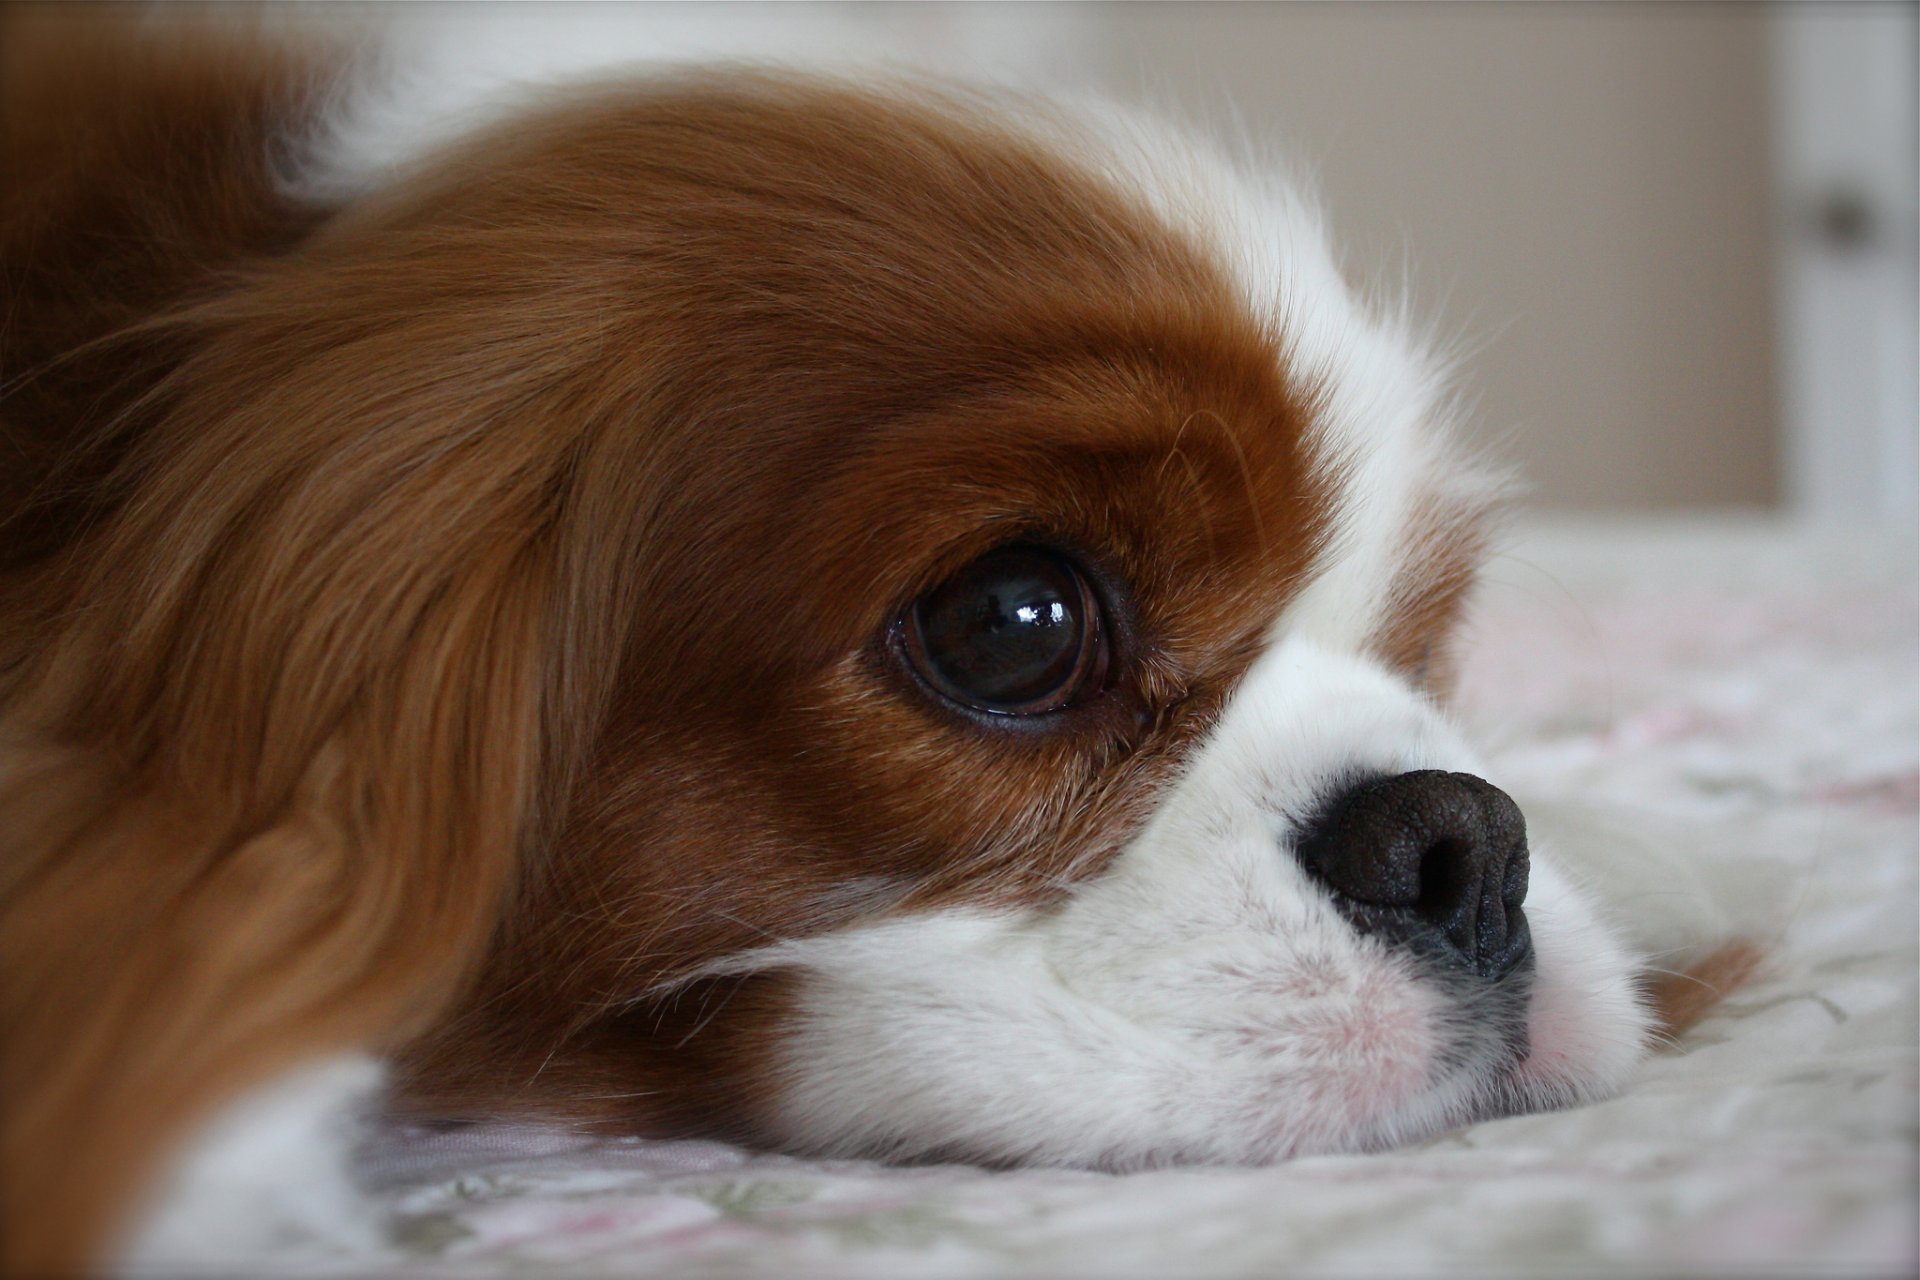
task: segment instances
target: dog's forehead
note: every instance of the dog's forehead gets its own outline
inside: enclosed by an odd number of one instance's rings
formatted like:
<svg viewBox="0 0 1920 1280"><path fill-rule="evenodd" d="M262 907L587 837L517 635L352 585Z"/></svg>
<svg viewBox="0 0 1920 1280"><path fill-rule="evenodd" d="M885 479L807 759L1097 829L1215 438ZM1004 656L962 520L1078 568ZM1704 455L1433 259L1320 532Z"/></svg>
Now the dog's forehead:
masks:
<svg viewBox="0 0 1920 1280"><path fill-rule="evenodd" d="M630 341L613 349L620 376L645 376L647 402L664 410L629 428L650 468L672 472L673 518L656 526L697 549L702 573L725 561L743 587L732 599L746 612L830 602L814 633L869 627L894 596L995 543L1024 537L1063 543L1101 559L1170 607L1192 587L1217 603L1243 591L1272 601L1324 524L1327 505L1308 450L1313 389L1291 373L1283 338L1216 251L1093 164L942 98L911 98L776 79L719 85L697 80L563 116L528 153L529 191L603 186L598 263L614 251L628 264Z"/></svg>

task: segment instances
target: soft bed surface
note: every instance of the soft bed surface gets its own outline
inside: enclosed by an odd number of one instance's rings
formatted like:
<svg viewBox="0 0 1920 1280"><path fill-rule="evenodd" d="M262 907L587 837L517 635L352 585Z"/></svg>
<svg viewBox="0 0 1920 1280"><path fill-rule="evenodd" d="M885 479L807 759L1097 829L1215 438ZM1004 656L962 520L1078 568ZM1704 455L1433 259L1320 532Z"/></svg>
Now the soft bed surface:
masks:
<svg viewBox="0 0 1920 1280"><path fill-rule="evenodd" d="M1114 1276L1600 1272L1911 1273L1915 1267L1916 1107L1916 587L1912 539L1789 529L1765 523L1644 523L1529 526L1494 568L1469 651L1463 713L1522 802L1612 825L1655 851L1654 863L1693 862L1768 954L1762 976L1648 1066L1627 1095L1580 1110L1490 1122L1391 1154L1307 1159L1267 1169L1172 1169L1124 1176L793 1160L704 1143L593 1139L553 1129L495 1127L384 1134L366 1153L364 1179L390 1220L378 1255L316 1261L322 1270L412 1275L547 1275ZM1635 909L1660 910L1663 886L1653 882Z"/></svg>

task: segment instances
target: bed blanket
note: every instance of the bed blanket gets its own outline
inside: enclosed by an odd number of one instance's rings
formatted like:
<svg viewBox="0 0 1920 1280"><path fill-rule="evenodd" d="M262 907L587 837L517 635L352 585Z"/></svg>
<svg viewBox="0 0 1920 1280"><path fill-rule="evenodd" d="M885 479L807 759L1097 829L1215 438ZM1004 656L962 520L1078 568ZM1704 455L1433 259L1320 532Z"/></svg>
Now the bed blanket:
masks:
<svg viewBox="0 0 1920 1280"><path fill-rule="evenodd" d="M1700 867L1768 952L1763 974L1647 1067L1626 1095L1585 1109L1488 1122L1391 1154L1303 1159L1264 1169L1181 1168L1117 1176L1058 1170L998 1171L779 1158L709 1143L592 1138L553 1128L485 1127L447 1133L388 1130L367 1147L362 1176L388 1221L375 1253L312 1252L298 1270L392 1275L1169 1276L1569 1273L1912 1274L1916 1261L1916 792L1916 576L1913 539L1736 521L1526 526L1490 573L1461 688L1463 714L1507 782L1530 803L1579 808Z"/></svg>

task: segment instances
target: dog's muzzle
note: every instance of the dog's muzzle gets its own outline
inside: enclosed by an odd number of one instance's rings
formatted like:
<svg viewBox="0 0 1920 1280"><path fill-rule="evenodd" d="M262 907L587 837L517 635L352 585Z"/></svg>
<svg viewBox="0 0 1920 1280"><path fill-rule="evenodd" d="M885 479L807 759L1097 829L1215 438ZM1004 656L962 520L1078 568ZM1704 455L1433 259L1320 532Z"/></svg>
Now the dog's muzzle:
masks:
<svg viewBox="0 0 1920 1280"><path fill-rule="evenodd" d="M1524 818L1511 797L1490 783L1470 774L1423 770L1369 780L1333 797L1299 833L1295 852L1307 871L1332 890L1333 902L1358 930L1413 947L1450 967L1461 966L1488 982L1506 977L1531 957L1531 938L1522 906L1527 889L1528 857Z"/></svg>

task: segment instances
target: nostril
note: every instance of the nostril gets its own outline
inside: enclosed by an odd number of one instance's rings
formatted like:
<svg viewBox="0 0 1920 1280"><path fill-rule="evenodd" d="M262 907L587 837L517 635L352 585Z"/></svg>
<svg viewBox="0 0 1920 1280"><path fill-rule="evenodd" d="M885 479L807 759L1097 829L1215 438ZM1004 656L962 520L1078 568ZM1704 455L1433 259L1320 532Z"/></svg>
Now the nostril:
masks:
<svg viewBox="0 0 1920 1280"><path fill-rule="evenodd" d="M1455 838L1443 838L1432 843L1421 858L1419 898L1416 905L1422 909L1432 909L1439 905L1455 902L1472 892L1474 875L1473 868L1476 856L1472 841Z"/></svg>
<svg viewBox="0 0 1920 1280"><path fill-rule="evenodd" d="M1531 950L1523 906L1527 883L1527 851L1523 816L1505 792L1472 775L1426 770L1366 782L1335 798L1297 841L1296 850L1304 867L1335 891L1335 900L1360 929L1405 941L1428 938L1487 978L1498 977L1513 968Z"/></svg>

